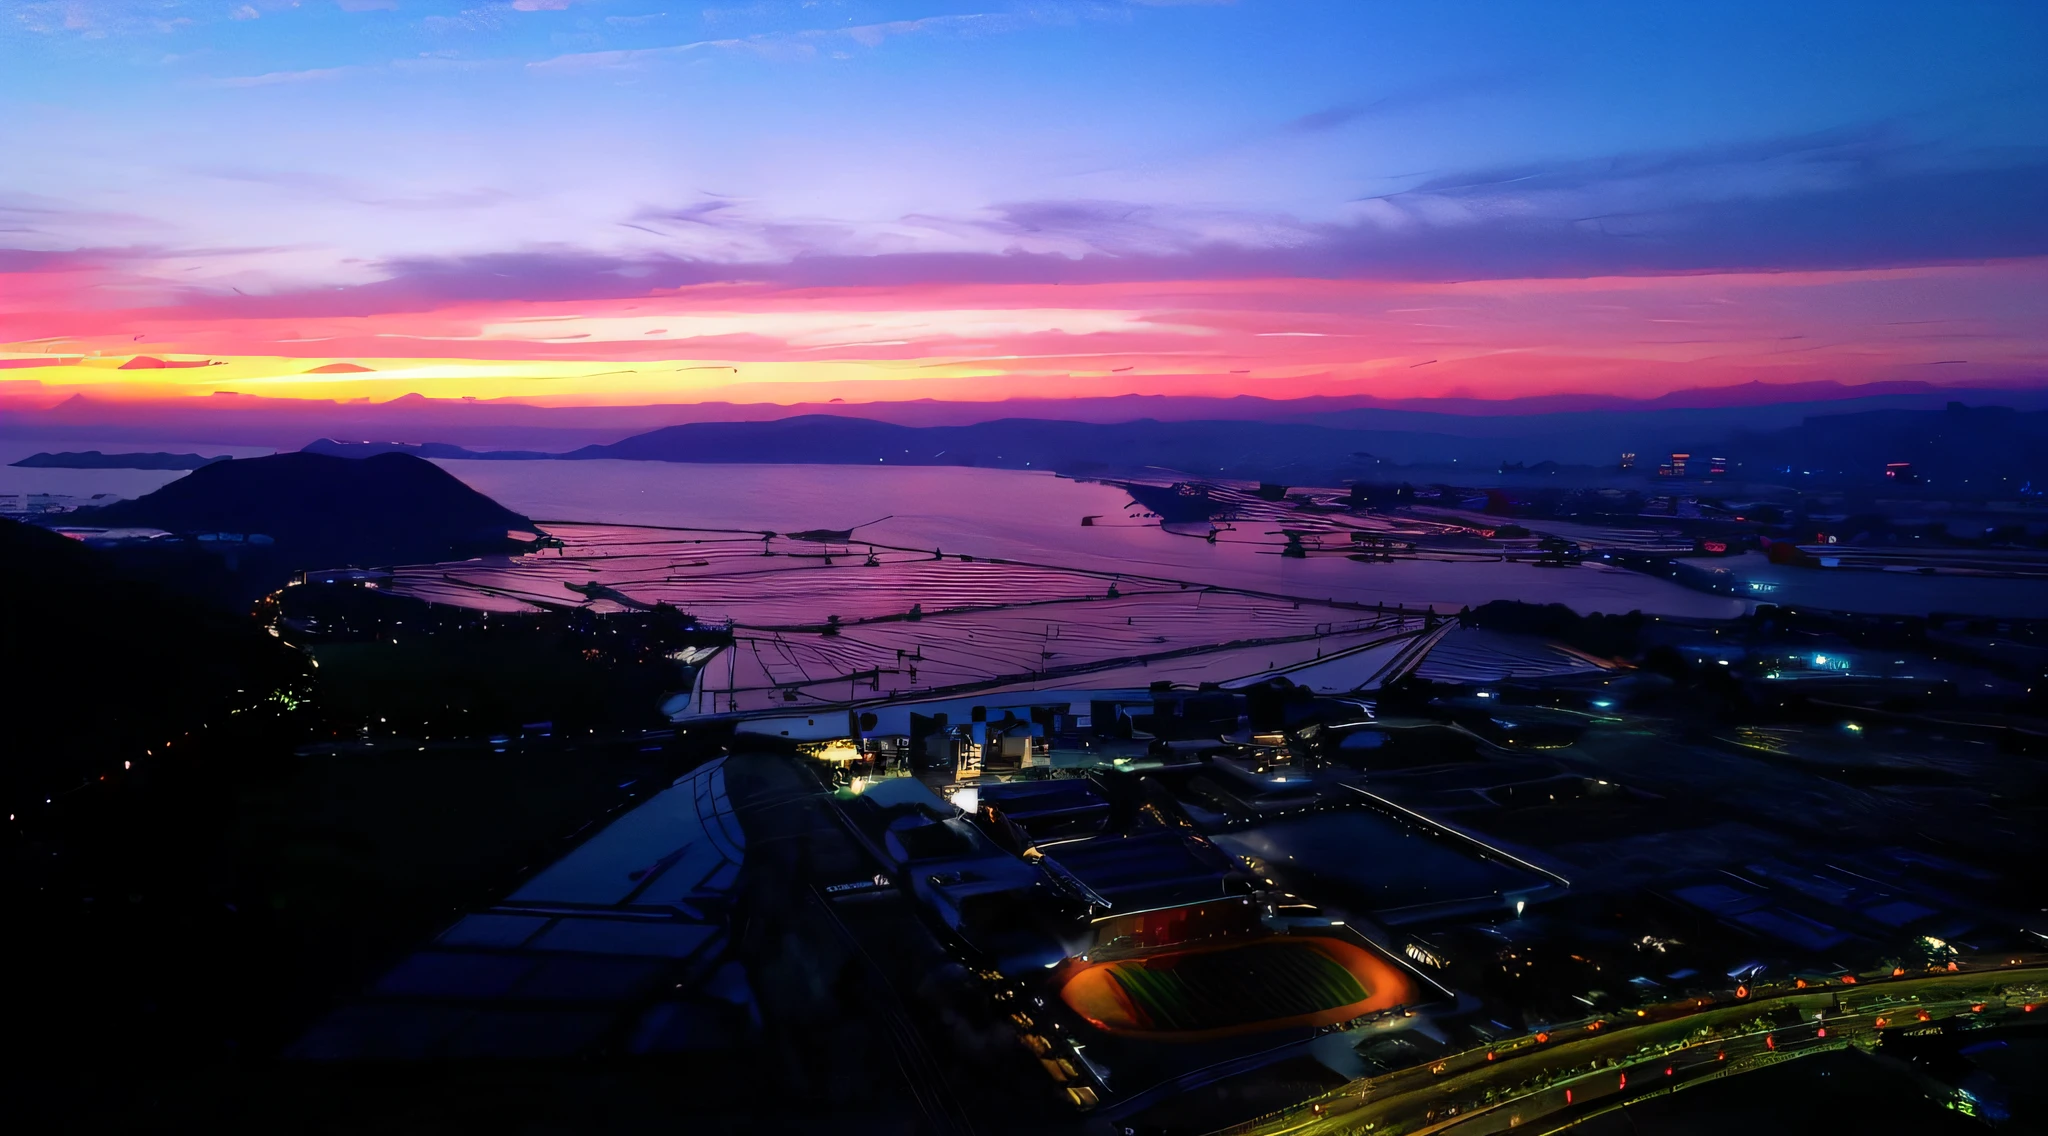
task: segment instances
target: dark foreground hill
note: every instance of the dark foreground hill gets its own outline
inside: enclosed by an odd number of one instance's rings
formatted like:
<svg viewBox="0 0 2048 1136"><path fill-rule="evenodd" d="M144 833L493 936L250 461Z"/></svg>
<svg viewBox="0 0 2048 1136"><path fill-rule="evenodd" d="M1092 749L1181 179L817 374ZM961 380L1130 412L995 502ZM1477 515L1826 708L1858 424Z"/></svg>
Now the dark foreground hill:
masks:
<svg viewBox="0 0 2048 1136"><path fill-rule="evenodd" d="M128 576L117 558L43 529L0 519L0 649L11 662L9 687L13 710L0 718L0 781L10 813L28 808L106 775L119 775L124 761L132 761L227 711L227 701L256 702L303 670L303 662L243 616Z"/></svg>
<svg viewBox="0 0 2048 1136"><path fill-rule="evenodd" d="M467 486L429 462L406 454L387 454L356 460L311 453L293 453L211 464L146 496L72 514L74 523L98 526L159 528L181 536L213 538L202 542L229 554L230 569L263 592L282 583L294 571L312 568L420 563L518 550L524 546L507 532L532 530L530 521Z"/></svg>
<svg viewBox="0 0 2048 1136"><path fill-rule="evenodd" d="M490 745L481 738L394 738L379 720L396 706L363 707L361 721L379 726L375 744L324 711L328 687L302 652L267 634L247 613L217 606L130 576L125 548L101 548L0 518L0 657L6 658L8 712L0 716L0 902L9 915L0 991L9 1026L34 1042L0 1071L15 1131L427 1133L516 1097L525 1111L539 1092L551 1119L542 1127L493 1121L494 1131L591 1131L576 1120L593 1098L615 1114L623 1075L633 1084L636 1129L656 1126L693 1068L573 1070L537 1088L527 1062L486 1074L504 1087L274 1060L287 1042L445 925L462 905L500 894L642 793L668 786L685 766L639 732ZM437 709L455 689L430 671L400 693ZM727 1088L713 1079L738 1063L714 1064L684 1089L708 1101ZM348 755L300 749L349 739ZM507 672L532 635L503 652Z"/></svg>

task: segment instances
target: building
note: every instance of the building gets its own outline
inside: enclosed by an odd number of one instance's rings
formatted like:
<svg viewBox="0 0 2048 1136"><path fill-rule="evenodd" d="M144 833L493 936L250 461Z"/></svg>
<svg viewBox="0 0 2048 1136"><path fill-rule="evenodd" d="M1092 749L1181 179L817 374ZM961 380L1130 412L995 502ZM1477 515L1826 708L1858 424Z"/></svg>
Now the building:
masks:
<svg viewBox="0 0 2048 1136"><path fill-rule="evenodd" d="M935 769L971 770L979 768L983 753L982 746L975 740L971 728L965 725L949 727L943 725L922 737L922 754L924 767Z"/></svg>
<svg viewBox="0 0 2048 1136"><path fill-rule="evenodd" d="M1045 765L1049 760L1050 742L1044 735L1042 726L1037 723L1013 719L1008 721L984 723L984 739L981 745L981 761L984 768L1020 769L1032 765Z"/></svg>

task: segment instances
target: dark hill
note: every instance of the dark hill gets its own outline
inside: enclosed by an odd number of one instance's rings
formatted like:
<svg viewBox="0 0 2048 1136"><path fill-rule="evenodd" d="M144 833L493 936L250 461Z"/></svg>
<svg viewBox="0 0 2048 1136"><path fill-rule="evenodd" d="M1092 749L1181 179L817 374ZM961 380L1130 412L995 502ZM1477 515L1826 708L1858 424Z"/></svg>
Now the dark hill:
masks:
<svg viewBox="0 0 2048 1136"><path fill-rule="evenodd" d="M124 760L140 762L144 752L225 713L224 703L237 697L251 704L299 674L304 663L247 618L127 576L117 558L41 528L0 520L0 650L11 662L9 688L15 710L0 718L0 788L12 813L105 775L119 776Z"/></svg>
<svg viewBox="0 0 2048 1136"><path fill-rule="evenodd" d="M216 547L235 550L235 570L260 593L281 584L290 572L309 568L419 563L518 550L522 544L507 537L508 530L531 530L531 521L473 490L429 462L404 454L388 454L357 460L307 453L292 453L209 465L146 496L72 514L75 523L113 527L151 527L179 534L219 533L269 537L269 542L215 541Z"/></svg>

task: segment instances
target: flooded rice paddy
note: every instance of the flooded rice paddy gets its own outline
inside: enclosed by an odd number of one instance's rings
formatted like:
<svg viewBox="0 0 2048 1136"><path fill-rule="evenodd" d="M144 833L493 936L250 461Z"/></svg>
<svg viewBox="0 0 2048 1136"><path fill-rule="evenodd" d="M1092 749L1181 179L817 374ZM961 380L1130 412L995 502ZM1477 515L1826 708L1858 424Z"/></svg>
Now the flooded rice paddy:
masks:
<svg viewBox="0 0 2048 1136"><path fill-rule="evenodd" d="M1198 534L1170 532L1142 514L1116 486L1032 472L966 468L773 465L699 465L623 461L537 462L453 460L436 463L492 498L539 521L730 530L734 535L761 534L856 526L851 549L879 546L990 558L1116 577L1149 577L1312 600L1448 610L1504 598L1572 606L1575 610L1727 618L1741 613L1742 603L1636 573L1590 565L1560 569L1487 559L1400 560L1366 563L1339 556L1284 557L1279 523L1239 520L1212 545Z"/></svg>
<svg viewBox="0 0 2048 1136"><path fill-rule="evenodd" d="M1559 568L1459 558L1359 562L1340 555L1289 558L1277 521L1241 520L1214 540L1161 528L1118 487L1026 472L969 469L800 466L700 466L634 462L464 462L439 463L475 488L537 520L556 545L517 557L401 568L389 586L420 599L506 612L570 606L603 611L662 604L733 627L736 647L712 659L682 713L799 712L905 695L992 688L1097 689L1254 679L1275 673L1328 693L1358 689L1404 665L1430 611L1443 615L1500 598L1566 603L1577 609L1728 617L1741 604L1638 574L1594 566ZM1499 677L1492 660L1471 661Z"/></svg>

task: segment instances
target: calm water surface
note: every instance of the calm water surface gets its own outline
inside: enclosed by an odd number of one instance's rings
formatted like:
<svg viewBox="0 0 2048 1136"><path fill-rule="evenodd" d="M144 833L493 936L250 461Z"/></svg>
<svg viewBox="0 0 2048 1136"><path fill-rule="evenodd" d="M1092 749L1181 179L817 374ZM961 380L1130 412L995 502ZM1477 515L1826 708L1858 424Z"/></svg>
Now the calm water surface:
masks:
<svg viewBox="0 0 2048 1136"><path fill-rule="evenodd" d="M1131 519L1129 497L1112 487L1033 472L959 468L784 465L699 465L625 461L535 462L444 461L437 463L480 491L535 519L776 531L845 527L888 516L857 534L878 543L1094 570L1157 576L1312 598L1457 607L1502 598L1569 605L1577 610L1724 618L1740 613L1744 604L1634 573L1597 568L1545 569L1522 564L1407 561L1369 565L1335 557L1294 560L1277 556L1280 538L1248 523L1214 545ZM1773 566L1751 556L1727 563L1739 576L1770 584L1769 601L1850 610L1899 612L1964 611L1999 617L2048 617L2048 585L2025 579L1930 577L1899 573L1814 571ZM184 475L177 471L26 469L6 465L39 450L164 451L258 457L268 449L197 442L112 442L0 439L0 493L142 496ZM1084 514L1100 517L1094 528L1079 525Z"/></svg>
<svg viewBox="0 0 2048 1136"><path fill-rule="evenodd" d="M534 519L787 532L815 528L839 529L886 517L856 534L875 543L1093 570L1155 576L1310 598L1456 608L1504 598L1563 603L1579 610L1727 618L1741 613L1742 603L1634 573L1589 566L1565 569L1493 562L1461 563L1418 561L1366 564L1336 556L1289 559L1278 555L1282 539L1251 525L1214 545L1127 518L1131 499L1117 488L1032 472L960 468L787 465L698 465L624 461L536 462L451 460L437 463L481 492ZM1101 518L1090 528L1079 523L1088 514Z"/></svg>

